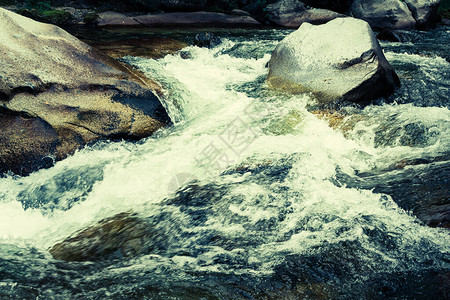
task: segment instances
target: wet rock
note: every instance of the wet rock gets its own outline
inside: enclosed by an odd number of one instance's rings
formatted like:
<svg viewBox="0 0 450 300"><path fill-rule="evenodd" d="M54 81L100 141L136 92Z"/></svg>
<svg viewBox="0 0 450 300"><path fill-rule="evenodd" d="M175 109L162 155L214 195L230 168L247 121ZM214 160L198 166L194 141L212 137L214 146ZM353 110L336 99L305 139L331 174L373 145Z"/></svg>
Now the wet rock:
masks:
<svg viewBox="0 0 450 300"><path fill-rule="evenodd" d="M399 84L399 80L393 69L387 61L370 27L366 22L352 18L339 18L322 25L315 26L308 23L302 24L299 29L286 37L275 49L269 62L269 73L267 77L267 81L270 87L294 93L311 92L315 94L319 101L325 103L340 99L354 102L367 103L375 99L391 94Z"/></svg>
<svg viewBox="0 0 450 300"><path fill-rule="evenodd" d="M187 43L169 38L130 38L132 39L97 42L98 41L86 41L93 47L114 58L120 58L129 55L157 59L169 54L174 54L183 48L187 46Z"/></svg>
<svg viewBox="0 0 450 300"><path fill-rule="evenodd" d="M188 59L192 58L192 54L188 51L180 51L179 53L181 58L184 59Z"/></svg>
<svg viewBox="0 0 450 300"><path fill-rule="evenodd" d="M402 166L398 169L377 174L360 174L359 177L352 177L344 175L339 176L339 181L347 186L351 188L359 188L372 190L376 193L383 193L391 196L394 201L403 209L410 211L426 224L432 227L437 227L450 228L450 163L447 161L424 164L415 164L410 162L409 166Z"/></svg>
<svg viewBox="0 0 450 300"><path fill-rule="evenodd" d="M199 47L213 48L217 46L222 43L221 39L215 35L211 33L207 32L196 34L193 40L193 44Z"/></svg>
<svg viewBox="0 0 450 300"><path fill-rule="evenodd" d="M327 9L341 13L345 13L349 10L353 0L303 0L304 3L312 7Z"/></svg>
<svg viewBox="0 0 450 300"><path fill-rule="evenodd" d="M310 112L320 119L327 121L330 127L337 130L341 131L345 137L348 137L348 133L351 132L359 121L364 120L364 116L356 114L347 114L339 112L327 110L319 110Z"/></svg>
<svg viewBox="0 0 450 300"><path fill-rule="evenodd" d="M400 31L392 30L386 28L377 34L377 39L380 40L388 41L393 42L403 42L408 41L408 38L403 35L402 34Z"/></svg>
<svg viewBox="0 0 450 300"><path fill-rule="evenodd" d="M128 258L150 251L145 245L145 241L151 239L153 235L152 227L148 225L145 221L130 213L122 213L109 218L102 220L98 224L91 226L55 245L49 250L54 258L67 261L93 261L117 258Z"/></svg>
<svg viewBox="0 0 450 300"><path fill-rule="evenodd" d="M416 29L423 30L427 30L434 27L438 20L438 8L441 1L439 0L405 0L404 2L406 3L409 9L412 13L412 15L416 22Z"/></svg>
<svg viewBox="0 0 450 300"><path fill-rule="evenodd" d="M3 106L0 139L3 151L0 172L12 171L21 175L25 175L43 166L41 162L42 158L49 156L57 160L62 159L87 143L103 138L139 139L150 135L159 128L170 123L170 119L156 95L160 87L141 74L90 47L56 26L40 23L0 8L0 37L0 53L4 53L0 62L0 100Z"/></svg>
<svg viewBox="0 0 450 300"><path fill-rule="evenodd" d="M134 17L130 17L113 20L107 23L98 24L101 26L128 26L173 27L187 26L194 27L206 27L210 26L225 27L258 27L262 25L250 16L238 16L212 12L175 12L173 13L164 13L149 15L143 15Z"/></svg>
<svg viewBox="0 0 450 300"><path fill-rule="evenodd" d="M322 24L339 17L344 17L346 16L329 10L324 9L310 8L298 0L282 0L266 7L268 21L273 24L289 28L298 28L302 23L307 22L313 24Z"/></svg>
<svg viewBox="0 0 450 300"><path fill-rule="evenodd" d="M373 29L378 30L382 30L385 28L396 30L410 30L415 28L416 22L408 6L405 1L395 0L355 0L352 5L351 10L353 17L365 20L370 24Z"/></svg>

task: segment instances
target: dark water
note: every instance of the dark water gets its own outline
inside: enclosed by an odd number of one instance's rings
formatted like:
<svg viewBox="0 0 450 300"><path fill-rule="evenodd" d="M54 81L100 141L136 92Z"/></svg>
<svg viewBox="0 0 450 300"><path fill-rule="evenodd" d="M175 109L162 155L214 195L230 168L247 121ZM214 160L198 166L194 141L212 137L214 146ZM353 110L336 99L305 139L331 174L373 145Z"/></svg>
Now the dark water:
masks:
<svg viewBox="0 0 450 300"><path fill-rule="evenodd" d="M450 291L449 232L445 228L449 202L449 83L450 64L448 60L449 28L442 27L434 31L405 33L410 43L382 43L386 55L401 79L402 87L390 98L365 107L342 104L336 113L343 123L334 129L317 116L319 107L311 95L285 95L272 92L265 87L266 64L274 47L289 31L267 30L216 32L225 42L213 50L187 47L189 60L176 55L157 60L128 57L123 59L160 82L167 89L163 101L175 125L142 142L102 142L88 147L50 169L37 172L25 178L10 176L0 180L0 299L447 299ZM95 262L63 262L51 258L48 248L78 230L119 213L132 211L149 229L136 257L126 258L116 252L97 256ZM195 31L107 32L99 36L104 39L140 36L166 36L190 40ZM89 32L78 33L92 39Z"/></svg>

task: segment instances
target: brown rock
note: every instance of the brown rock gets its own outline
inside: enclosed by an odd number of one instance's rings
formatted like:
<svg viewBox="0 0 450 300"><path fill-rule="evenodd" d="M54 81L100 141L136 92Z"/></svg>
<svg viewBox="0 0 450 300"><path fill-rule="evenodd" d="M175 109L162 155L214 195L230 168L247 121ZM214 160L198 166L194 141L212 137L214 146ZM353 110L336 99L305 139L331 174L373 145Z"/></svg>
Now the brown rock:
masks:
<svg viewBox="0 0 450 300"><path fill-rule="evenodd" d="M61 159L88 142L103 138L114 138L137 139L149 136L160 127L170 123L169 117L158 99L159 86L138 72L99 52L56 26L40 23L0 8L0 73L0 101L3 107L0 136L0 144L3 154L0 163L0 172L12 171L24 175L46 165L41 163L42 158L49 156L55 159Z"/></svg>
<svg viewBox="0 0 450 300"><path fill-rule="evenodd" d="M67 261L93 261L114 258L132 257L151 250L144 246L146 240L152 236L152 228L146 222L139 218L135 214L127 213L122 213L103 220L98 223L83 230L55 245L49 250L54 258Z"/></svg>
<svg viewBox="0 0 450 300"><path fill-rule="evenodd" d="M183 48L187 46L187 43L169 38L151 38L149 39L138 38L134 39L130 39L117 41L95 42L87 42L93 47L114 58L120 58L129 55L157 59L169 54L174 54Z"/></svg>

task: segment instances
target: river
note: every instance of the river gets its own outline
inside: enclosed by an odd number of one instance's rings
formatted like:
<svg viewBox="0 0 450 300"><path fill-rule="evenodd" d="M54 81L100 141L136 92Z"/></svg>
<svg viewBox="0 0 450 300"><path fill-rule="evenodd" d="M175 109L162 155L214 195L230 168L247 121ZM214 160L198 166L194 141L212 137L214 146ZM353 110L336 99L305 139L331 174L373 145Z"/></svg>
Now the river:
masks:
<svg viewBox="0 0 450 300"><path fill-rule="evenodd" d="M162 100L174 124L139 142L103 141L88 146L49 169L40 170L26 177L10 175L0 179L0 299L7 299L404 299L444 299L448 297L450 277L450 239L448 229L428 227L414 215L421 192L438 197L448 205L449 194L450 116L449 108L450 68L448 49L450 34L448 26L433 31L403 33L408 41L403 43L381 42L386 56L399 75L403 86L392 96L364 107L343 103L338 108L319 106L311 94L289 95L268 90L265 81L270 53L289 30L247 30L215 31L224 43L213 49L186 47L184 58L178 54L155 60L128 56L122 59L162 84L165 94ZM132 212L153 226L154 238L145 241L148 252L133 258L114 258L91 262L64 262L53 259L47 250L73 233L104 219L123 212ZM158 32L145 32L146 36L192 36L193 31ZM326 117L337 120L332 129Z"/></svg>

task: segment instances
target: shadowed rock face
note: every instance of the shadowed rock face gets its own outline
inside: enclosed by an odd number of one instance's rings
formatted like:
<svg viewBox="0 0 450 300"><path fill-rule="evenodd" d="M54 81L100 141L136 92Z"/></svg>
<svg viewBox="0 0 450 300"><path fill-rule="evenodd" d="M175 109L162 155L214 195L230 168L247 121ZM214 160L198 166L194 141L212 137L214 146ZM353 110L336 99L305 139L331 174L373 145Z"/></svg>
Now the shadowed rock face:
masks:
<svg viewBox="0 0 450 300"><path fill-rule="evenodd" d="M378 0L374 1L364 0L355 0L352 5L352 14L354 17L362 19L366 21L376 30L381 30L385 28L399 30L410 30L415 28L415 21L406 3L398 0L392 0L382 1Z"/></svg>
<svg viewBox="0 0 450 300"><path fill-rule="evenodd" d="M351 12L354 17L362 19L368 22L376 30L390 29L395 30L410 30L415 28L420 29L429 29L435 25L438 18L437 11L440 1L438 0L407 0L403 1L397 0L355 0L352 5Z"/></svg>
<svg viewBox="0 0 450 300"><path fill-rule="evenodd" d="M366 103L377 98L389 95L399 83L398 77L387 61L369 25L364 21L351 18L341 18L330 21L326 24L316 26L305 23L296 31L289 35L276 47L269 62L269 73L267 77L268 84L273 88L297 93L306 92L313 92L321 102L329 102L339 99L362 103Z"/></svg>
<svg viewBox="0 0 450 300"><path fill-rule="evenodd" d="M156 84L141 74L90 47L56 26L40 23L0 8L0 100L3 107L1 113L0 147L2 155L0 163L0 173L11 171L18 174L25 175L48 164L41 162L42 158L50 156L54 159L62 159L84 144L103 138L139 139L150 135L159 128L170 123L170 119L155 93L160 89Z"/></svg>
<svg viewBox="0 0 450 300"><path fill-rule="evenodd" d="M276 25L291 28L298 28L302 23L307 22L313 24L322 24L338 17L345 17L345 16L335 12L326 9L308 8L301 2L297 0L283 0L267 6L266 8L268 21Z"/></svg>
<svg viewBox="0 0 450 300"><path fill-rule="evenodd" d="M439 0L404 0L410 10L414 19L416 20L416 28L420 30L427 30L433 27L437 23L438 19L438 8L441 1Z"/></svg>
<svg viewBox="0 0 450 300"><path fill-rule="evenodd" d="M344 13L348 11L353 1L354 0L303 0L304 3L310 6L318 8L323 8L342 13Z"/></svg>

